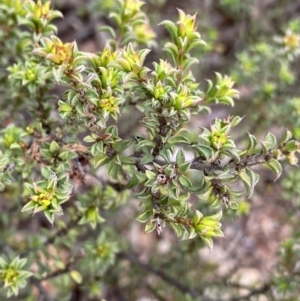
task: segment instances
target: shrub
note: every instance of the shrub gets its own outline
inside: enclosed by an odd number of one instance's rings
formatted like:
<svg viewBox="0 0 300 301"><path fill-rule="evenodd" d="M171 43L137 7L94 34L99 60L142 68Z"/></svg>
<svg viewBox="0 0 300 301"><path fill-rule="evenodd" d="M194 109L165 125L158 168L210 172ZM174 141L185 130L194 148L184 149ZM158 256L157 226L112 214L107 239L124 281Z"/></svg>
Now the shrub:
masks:
<svg viewBox="0 0 300 301"><path fill-rule="evenodd" d="M126 253L126 241L119 237L116 219L122 224L123 216L127 214L145 224L145 232L155 231L161 236L169 226L181 240L199 239L211 249L215 238L223 235L221 224L223 210L237 209L241 200L251 197L260 176L252 169L260 165L270 168L278 179L282 172L281 160L287 159L292 164L297 164L296 153L300 146L289 131L279 140L270 132L260 143L254 135L247 133L247 145L237 147L231 132L234 127L239 128L243 118L234 115L223 119L216 118L209 128L193 129L192 115L199 118L211 110L210 105L216 103L232 106L239 95L230 76L215 73L215 79L199 84L194 78L191 67L198 63L195 50L206 45L197 31L195 15L189 15L178 9L179 21L174 22L167 20L160 24L168 30L170 38L163 46L169 60L160 59L153 62L146 62L151 47L156 47L155 34L141 8L143 3L137 0L120 1L111 15L115 27L105 26L100 30L110 32L111 38L100 53L90 53L78 50L76 42L63 42L56 34L56 27L50 22L63 14L50 8L50 2L9 0L2 2L0 18L2 23L1 64L1 99L2 111L0 115L2 126L0 141L1 156L0 161L3 210L0 223L7 229L2 235L4 239L0 277L7 297L20 294L19 289L27 285L22 296L31 301L30 284L36 287L46 300L52 300L41 283L47 280L53 283L58 300L69 300L73 286L93 296L99 296L106 277L114 278L116 273L122 273L121 265L111 273L117 257L134 263L138 260ZM26 231L19 240L14 231L20 228L22 223L29 224L28 219L40 219L42 212L52 227L42 226L33 234ZM124 211L137 198L142 206L137 210L128 212ZM181 287L181 291L193 297L200 295ZM60 95L57 86L63 87L64 93ZM144 264L145 268L153 272L153 267ZM29 272L35 262L35 272ZM168 276L161 275L168 283ZM69 259L64 261L62 253Z"/></svg>

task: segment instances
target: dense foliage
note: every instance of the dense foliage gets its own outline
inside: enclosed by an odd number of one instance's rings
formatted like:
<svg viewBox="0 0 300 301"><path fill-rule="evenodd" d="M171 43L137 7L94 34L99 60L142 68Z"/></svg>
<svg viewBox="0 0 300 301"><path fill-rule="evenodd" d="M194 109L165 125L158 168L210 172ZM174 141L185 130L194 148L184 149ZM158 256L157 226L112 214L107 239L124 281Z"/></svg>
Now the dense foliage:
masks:
<svg viewBox="0 0 300 301"><path fill-rule="evenodd" d="M11 0L3 0L0 4L1 36L0 58L1 123L0 150L1 226L6 229L1 235L0 281L4 284L3 296L19 296L25 300L38 300L32 286L36 287L45 300L53 300L50 294L59 300L77 300L76 295L86 293L91 297L105 297L105 283L112 283L128 270L120 263L115 267L116 261L126 260L143 267L146 271L157 274L171 286L173 279L127 252L128 242L118 235L124 219L136 219L145 225L145 233L156 231L161 240L170 227L180 240L198 241L186 245L182 257L205 245L212 250L214 238L223 236L221 221L225 211L229 216L235 209L238 215L245 213L245 200L252 196L259 177L256 167L262 166L274 171L274 180L282 175L282 160L296 166L299 144L293 137L299 138L299 129L295 126L285 132L279 140L273 133L266 133L263 138L257 138L256 127L251 134L242 125L246 118L260 119L264 111L242 117L236 116L215 119L209 127L195 128L193 120L202 118L217 107L211 104L224 104L232 107L240 95L230 76L215 72L215 78L199 83L192 72L201 59L198 53L207 47L197 30L196 17L178 9L178 21L165 20L159 24L167 30L169 36L163 47L164 54L153 62L148 60L149 50L159 48L152 28L139 0L118 1L118 5L109 7L112 26L102 26L100 30L111 35L104 48L98 54L79 50L76 42L63 42L57 35L53 20L62 17L61 12L51 9L51 2ZM236 67L233 74L236 81L253 81L252 105L264 98L270 101L278 91L282 92L295 81L290 66L299 52L299 36L290 29L272 45L260 42L241 53L238 58L242 70ZM274 282L278 287L296 284L298 280L288 278L294 263L286 254L298 256L291 240L283 248L283 263ZM191 290L179 283L174 283L187 300L202 300L203 292ZM260 70L274 64L278 73L267 72L266 77ZM233 130L240 131L245 139L239 144L234 138ZM41 284L47 281L53 285L49 293ZM31 233L32 220L36 220L37 229ZM261 287L261 292L267 291L271 284ZM148 288L158 293L160 286ZM267 81L260 87L261 77ZM195 260L192 256L187 259L193 264ZM128 287L138 282L138 276ZM273 109L274 101L266 109ZM273 123L266 118L268 125Z"/></svg>

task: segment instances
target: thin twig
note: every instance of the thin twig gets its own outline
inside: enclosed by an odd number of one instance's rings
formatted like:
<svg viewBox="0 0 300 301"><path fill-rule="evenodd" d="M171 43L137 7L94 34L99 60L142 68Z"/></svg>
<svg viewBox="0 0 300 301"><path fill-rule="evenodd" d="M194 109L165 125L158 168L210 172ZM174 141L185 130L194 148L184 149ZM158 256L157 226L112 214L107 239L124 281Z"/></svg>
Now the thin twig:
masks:
<svg viewBox="0 0 300 301"><path fill-rule="evenodd" d="M242 158L239 162L230 161L230 162L224 165L220 163L209 163L205 160L199 157L192 160L191 161L190 169L193 169L202 171L208 174L212 174L215 171L222 171L226 168L224 167L229 167L230 169L235 170L241 169L247 167L258 165L262 164L266 162L265 156L262 154L255 154L257 155L253 155ZM174 165L177 163L175 162L167 162L163 160L159 159L154 159L153 162L159 165L163 166L167 164L170 165ZM136 157L134 155L130 156L135 162L136 165L140 165L141 157ZM146 164L150 164L152 163L148 163Z"/></svg>
<svg viewBox="0 0 300 301"><path fill-rule="evenodd" d="M53 272L39 279L34 276L32 276L29 278L32 285L36 286L41 296L43 296L44 300L47 301L55 301L49 294L42 285L41 283L46 280L48 280L58 276L69 272L79 259L81 259L84 255L84 254L83 249L79 250L77 254L69 261L64 269L60 269Z"/></svg>
<svg viewBox="0 0 300 301"><path fill-rule="evenodd" d="M118 254L118 257L127 260L145 270L158 276L164 281L174 287L181 291L183 293L191 295L194 298L201 296L201 293L196 290L189 287L183 284L174 278L170 276L164 272L160 270L155 268L151 265L150 264L144 263L139 260L137 255L122 252ZM212 301L207 299L205 300L203 298L203 301Z"/></svg>
<svg viewBox="0 0 300 301"><path fill-rule="evenodd" d="M70 259L68 263L66 264L65 268L57 270L54 271L40 279L42 281L51 279L63 274L68 273L73 267L77 262L79 260L84 256L84 252L83 249L80 249L74 257Z"/></svg>
<svg viewBox="0 0 300 301"><path fill-rule="evenodd" d="M158 293L156 289L149 285L146 286L147 288L153 295L158 301L167 301L167 299L166 299L161 295Z"/></svg>

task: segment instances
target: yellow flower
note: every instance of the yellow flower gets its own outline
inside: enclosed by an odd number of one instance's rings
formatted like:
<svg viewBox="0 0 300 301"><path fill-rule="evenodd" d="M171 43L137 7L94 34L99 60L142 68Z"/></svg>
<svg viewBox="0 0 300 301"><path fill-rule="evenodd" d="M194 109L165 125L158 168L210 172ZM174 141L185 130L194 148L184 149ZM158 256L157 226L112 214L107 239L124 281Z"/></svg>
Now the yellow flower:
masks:
<svg viewBox="0 0 300 301"><path fill-rule="evenodd" d="M150 40L156 37L155 33L148 24L141 24L134 27L134 31L137 41L141 43L146 43Z"/></svg>
<svg viewBox="0 0 300 301"><path fill-rule="evenodd" d="M193 16L189 15L186 15L182 10L178 9L179 15L179 21L177 22L178 28L178 36L183 37L187 36L188 34L196 31L195 23L196 15L195 13Z"/></svg>
<svg viewBox="0 0 300 301"><path fill-rule="evenodd" d="M286 46L292 50L294 50L298 48L299 47L299 43L300 39L299 35L297 35L290 31L287 31L285 36L284 38L284 42Z"/></svg>
<svg viewBox="0 0 300 301"><path fill-rule="evenodd" d="M52 38L45 38L43 41L44 47L35 49L34 53L44 57L52 61L53 63L58 64L64 64L71 63L73 56L73 50L75 46L75 42L71 43L63 43L58 37L54 36L50 37Z"/></svg>

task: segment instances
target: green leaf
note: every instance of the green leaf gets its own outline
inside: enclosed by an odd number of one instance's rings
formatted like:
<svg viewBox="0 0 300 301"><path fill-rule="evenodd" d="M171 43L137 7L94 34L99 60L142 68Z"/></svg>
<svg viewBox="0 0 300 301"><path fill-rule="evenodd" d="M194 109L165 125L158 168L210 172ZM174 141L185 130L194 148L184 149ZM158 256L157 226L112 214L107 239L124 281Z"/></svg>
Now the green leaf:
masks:
<svg viewBox="0 0 300 301"><path fill-rule="evenodd" d="M267 166L278 176L274 179L277 180L279 178L282 172L282 167L281 165L276 159L272 158L267 162Z"/></svg>
<svg viewBox="0 0 300 301"><path fill-rule="evenodd" d="M153 141L145 140L147 139L143 140L142 140L137 144L136 149L137 150L139 150L143 148L152 148L156 145L155 144Z"/></svg>
<svg viewBox="0 0 300 301"><path fill-rule="evenodd" d="M157 174L149 170L145 170L147 171L145 172L148 179L152 179L152 180L156 179L157 175Z"/></svg>
<svg viewBox="0 0 300 301"><path fill-rule="evenodd" d="M170 162L170 160L171 150L169 149L170 145L168 144L167 144L160 150L159 154L168 162Z"/></svg>
<svg viewBox="0 0 300 301"><path fill-rule="evenodd" d="M138 220L138 221L143 223L149 220L149 219L153 214L153 210L151 209L152 210L148 210L142 213L137 217L136 216L136 220Z"/></svg>
<svg viewBox="0 0 300 301"><path fill-rule="evenodd" d="M193 149L194 147L200 154L204 156L206 160L212 157L212 153L213 151L211 147L201 144L199 145L193 145Z"/></svg>
<svg viewBox="0 0 300 301"><path fill-rule="evenodd" d="M231 171L232 170L228 169L224 171L221 171L223 172L217 174L217 178L221 180L225 180L226 182L230 182L230 181L235 179L236 177L236 173Z"/></svg>
<svg viewBox="0 0 300 301"><path fill-rule="evenodd" d="M62 65L58 68L54 68L53 66L52 72L54 80L58 83L61 82L61 79L63 75L64 71L66 67L65 65ZM63 111L67 111L70 109L66 106L60 105L60 110Z"/></svg>
<svg viewBox="0 0 300 301"><path fill-rule="evenodd" d="M168 185L168 194L172 199L177 200L178 200L178 189L172 185Z"/></svg>
<svg viewBox="0 0 300 301"><path fill-rule="evenodd" d="M175 39L176 36L177 38L177 26L172 21L168 20L164 20L164 21L160 23L160 25L164 25L170 34L173 39Z"/></svg>
<svg viewBox="0 0 300 301"><path fill-rule="evenodd" d="M200 211L196 210L195 214L192 220L193 224L196 225L198 224L203 217L203 215Z"/></svg>
<svg viewBox="0 0 300 301"><path fill-rule="evenodd" d="M44 210L44 214L48 221L53 225L54 219L54 213L50 213L48 210Z"/></svg>
<svg viewBox="0 0 300 301"><path fill-rule="evenodd" d="M135 175L139 182L140 183L142 183L147 180L147 176L143 173L139 172L135 172Z"/></svg>
<svg viewBox="0 0 300 301"><path fill-rule="evenodd" d="M50 145L49 149L52 154L57 153L59 151L60 147L57 142L53 140Z"/></svg>
<svg viewBox="0 0 300 301"><path fill-rule="evenodd" d="M52 155L48 149L46 149L42 148L40 151L43 157L49 159L53 156Z"/></svg>
<svg viewBox="0 0 300 301"><path fill-rule="evenodd" d="M21 212L24 212L33 213L36 206L36 202L32 201L29 202L22 207Z"/></svg>
<svg viewBox="0 0 300 301"><path fill-rule="evenodd" d="M223 149L222 147L221 152L221 153L230 157L237 163L240 162L240 157L238 151L234 149Z"/></svg>
<svg viewBox="0 0 300 301"><path fill-rule="evenodd" d="M179 183L184 187L191 187L192 185L191 181L185 176L184 175L180 175L179 178Z"/></svg>
<svg viewBox="0 0 300 301"><path fill-rule="evenodd" d="M197 233L194 227L192 226L190 226L189 229L189 237L186 239L192 239L196 237L197 235Z"/></svg>
<svg viewBox="0 0 300 301"><path fill-rule="evenodd" d="M182 226L176 223L171 222L169 223L172 228L173 228L177 236L180 237L182 233Z"/></svg>
<svg viewBox="0 0 300 301"><path fill-rule="evenodd" d="M46 186L47 190L52 189L50 190L54 190L56 189L58 180L56 174L52 173L50 177L48 178L47 187Z"/></svg>
<svg viewBox="0 0 300 301"><path fill-rule="evenodd" d="M184 203L180 210L177 212L176 216L179 217L185 217L189 214L190 208L188 203Z"/></svg>
<svg viewBox="0 0 300 301"><path fill-rule="evenodd" d="M179 135L175 136L173 136L168 139L168 143L172 145L183 144L189 144L189 140L186 137Z"/></svg>
<svg viewBox="0 0 300 301"><path fill-rule="evenodd" d="M229 204L230 209L235 210L239 209L239 206L237 202L230 202L230 206Z"/></svg>
<svg viewBox="0 0 300 301"><path fill-rule="evenodd" d="M289 152L293 152L299 150L299 142L298 142L294 140L290 140L292 141L288 141L285 146L284 149Z"/></svg>
<svg viewBox="0 0 300 301"><path fill-rule="evenodd" d="M92 156L96 156L101 154L101 152L104 156L105 155L104 150L104 145L102 141L100 142L94 143L91 148L91 152Z"/></svg>
<svg viewBox="0 0 300 301"><path fill-rule="evenodd" d="M265 141L262 141L265 146L267 149L268 150L272 149L276 147L277 141L275 135L271 134L273 133L268 133L264 140Z"/></svg>
<svg viewBox="0 0 300 301"><path fill-rule="evenodd" d="M155 157L151 154L148 154L146 155L141 159L140 164L143 165L147 164L151 162L153 162L154 158Z"/></svg>
<svg viewBox="0 0 300 301"><path fill-rule="evenodd" d="M223 214L223 212L224 211L220 210L219 211L212 215L204 217L207 218L211 219L217 221L218 221L222 218Z"/></svg>
<svg viewBox="0 0 300 301"><path fill-rule="evenodd" d="M78 284L81 284L83 279L81 274L76 270L71 270L70 273L71 278Z"/></svg>
<svg viewBox="0 0 300 301"><path fill-rule="evenodd" d="M152 188L153 189L152 192L154 192L156 190L155 187L158 186L159 191L163 196L164 194L164 196L169 194L168 186L160 186L157 184L155 185L153 185Z"/></svg>
<svg viewBox="0 0 300 301"><path fill-rule="evenodd" d="M58 205L57 198L52 198L51 200L51 204L53 208L53 209L57 210L60 209L60 206Z"/></svg>
<svg viewBox="0 0 300 301"><path fill-rule="evenodd" d="M139 184L138 178L136 177L135 172L132 177L130 179L126 186L127 189L131 189L135 187L135 186Z"/></svg>
<svg viewBox="0 0 300 301"><path fill-rule="evenodd" d="M0 258L0 266L2 269L6 267L7 265L7 263L5 259L1 257Z"/></svg>
<svg viewBox="0 0 300 301"><path fill-rule="evenodd" d="M191 162L186 162L178 166L178 170L180 173L184 173L190 168Z"/></svg>
<svg viewBox="0 0 300 301"><path fill-rule="evenodd" d="M258 183L259 179L259 175L251 170L250 168L246 168L246 170L245 168L246 172L250 178L251 184L252 182L253 187Z"/></svg>
<svg viewBox="0 0 300 301"><path fill-rule="evenodd" d="M41 171L42 174L45 179L49 179L52 174L52 171L47 167L43 167Z"/></svg>
<svg viewBox="0 0 300 301"><path fill-rule="evenodd" d="M185 163L185 157L184 153L182 149L180 149L177 153L176 158L176 162L178 166L184 163Z"/></svg>
<svg viewBox="0 0 300 301"><path fill-rule="evenodd" d="M254 136L248 132L247 131L248 137L248 141L247 152L250 154L255 148L257 144L257 140L255 136Z"/></svg>
<svg viewBox="0 0 300 301"><path fill-rule="evenodd" d="M85 136L83 140L84 142L88 143L92 143L96 141L97 140L90 135L86 136Z"/></svg>
<svg viewBox="0 0 300 301"><path fill-rule="evenodd" d="M287 130L282 138L280 142L280 144L283 144L290 140L292 137L292 133L288 130Z"/></svg>
<svg viewBox="0 0 300 301"><path fill-rule="evenodd" d="M250 198L252 196L254 189L254 184L251 179L249 175L247 174L245 170L241 170L243 171L240 171L239 175L243 182L247 192L247 198Z"/></svg>
<svg viewBox="0 0 300 301"><path fill-rule="evenodd" d="M20 149L21 147L19 143L18 143L15 142L11 144L9 148L12 149Z"/></svg>
<svg viewBox="0 0 300 301"><path fill-rule="evenodd" d="M261 143L261 145L263 153L265 156L268 155L268 151L269 149L268 148L263 141L259 142Z"/></svg>
<svg viewBox="0 0 300 301"><path fill-rule="evenodd" d="M131 140L122 140L124 141L120 141L116 143L116 145L115 150L119 153L121 153L130 146L130 143L131 145L133 141Z"/></svg>
<svg viewBox="0 0 300 301"><path fill-rule="evenodd" d="M191 59L187 59L184 63L183 68L184 70L188 69L194 64L199 64L199 60L195 58L189 58Z"/></svg>
<svg viewBox="0 0 300 301"><path fill-rule="evenodd" d="M66 151L62 151L59 155L59 159L60 158L65 161L69 161L73 159L77 158L78 155L76 154L77 153L69 150L64 150Z"/></svg>
<svg viewBox="0 0 300 301"><path fill-rule="evenodd" d="M116 38L116 34L114 29L110 26L100 26L99 29L100 32L106 32L110 33L113 39L114 39Z"/></svg>
<svg viewBox="0 0 300 301"><path fill-rule="evenodd" d="M183 226L182 225L182 229L181 240L185 240L188 239L190 234L188 230Z"/></svg>
<svg viewBox="0 0 300 301"><path fill-rule="evenodd" d="M232 107L234 106L234 102L232 98L233 97L228 96L224 96L220 98L217 99L219 100L215 102L218 103L218 102L221 103L228 105Z"/></svg>
<svg viewBox="0 0 300 301"><path fill-rule="evenodd" d="M193 186L188 188L188 191L192 193L198 193L203 192L205 186L205 182L203 181L202 180L200 184L193 184Z"/></svg>
<svg viewBox="0 0 300 301"><path fill-rule="evenodd" d="M108 177L110 177L114 179L117 179L119 174L120 166L113 160L112 160L108 162L106 166L106 170Z"/></svg>
<svg viewBox="0 0 300 301"><path fill-rule="evenodd" d="M233 140L229 139L228 138L224 144L223 143L222 149L228 149L232 150L230 149L235 149L236 147L236 146ZM236 149L235 151L237 151Z"/></svg>
<svg viewBox="0 0 300 301"><path fill-rule="evenodd" d="M213 82L210 80L206 80L208 84L208 86L205 94L208 95L211 91L213 87Z"/></svg>
<svg viewBox="0 0 300 301"><path fill-rule="evenodd" d="M121 163L127 165L131 165L135 164L135 161L131 158L127 156L119 156Z"/></svg>
<svg viewBox="0 0 300 301"><path fill-rule="evenodd" d="M116 125L112 125L108 127L107 126L106 132L107 134L111 134L111 136L116 137L118 137L118 129Z"/></svg>
<svg viewBox="0 0 300 301"><path fill-rule="evenodd" d="M213 246L213 241L211 237L204 237L200 235L201 237L201 238L207 247L211 250L212 250Z"/></svg>
<svg viewBox="0 0 300 301"><path fill-rule="evenodd" d="M202 200L208 200L212 193L213 189L213 188L211 185L206 191L198 194L197 193L197 197Z"/></svg>
<svg viewBox="0 0 300 301"><path fill-rule="evenodd" d="M224 234L221 229L215 229L215 232L214 237L224 237Z"/></svg>
<svg viewBox="0 0 300 301"><path fill-rule="evenodd" d="M153 220L148 223L147 224L145 227L145 232L148 233L152 232L156 227L156 220Z"/></svg>
<svg viewBox="0 0 300 301"><path fill-rule="evenodd" d="M235 116L232 120L231 123L232 127L236 126L237 125L242 121L244 117Z"/></svg>
<svg viewBox="0 0 300 301"><path fill-rule="evenodd" d="M177 46L173 43L169 42L166 42L163 49L165 51L170 55L174 62L175 64L177 61L177 59L179 55L179 51Z"/></svg>
<svg viewBox="0 0 300 301"><path fill-rule="evenodd" d="M95 167L98 167L104 165L108 162L109 162L109 158L105 155L107 154L101 153L98 154L98 155L94 157L93 162Z"/></svg>

